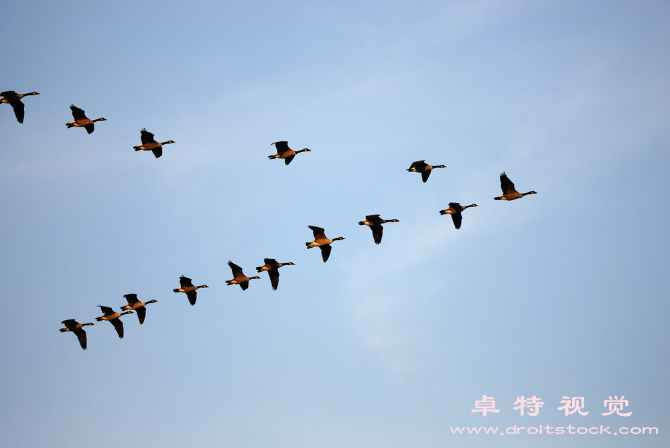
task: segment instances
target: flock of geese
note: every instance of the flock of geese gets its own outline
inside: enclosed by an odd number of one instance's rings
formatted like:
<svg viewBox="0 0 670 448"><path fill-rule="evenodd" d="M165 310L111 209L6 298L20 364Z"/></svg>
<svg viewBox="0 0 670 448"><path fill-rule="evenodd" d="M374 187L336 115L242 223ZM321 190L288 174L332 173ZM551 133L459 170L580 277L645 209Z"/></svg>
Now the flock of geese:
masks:
<svg viewBox="0 0 670 448"><path fill-rule="evenodd" d="M144 322L146 315L146 305L158 302L154 300L143 302L138 299L137 294L125 294L127 304L121 307L122 312L117 312L111 307L99 305L103 314L96 318L96 322L109 321L114 327L119 337L123 339L124 331L121 316L136 313L140 324ZM323 263L329 259L333 242L346 239L344 237L330 238L326 237L324 228L309 225L315 237L313 241L305 243L308 250L317 247L321 250ZM11 105L19 123L23 123L25 112L22 99L28 96L40 94L36 92L18 94L13 91L0 92L0 104L7 103ZM156 141L153 134L142 128L141 133L142 145L134 147L135 151L151 151L157 159L162 156L162 146L175 143L172 139L161 143ZM68 128L83 127L90 135L94 130L94 123L106 121L105 117L92 120L87 118L83 110L71 104L70 107L74 120L65 124ZM367 216L357 224L370 227L374 242L380 245L383 235L383 224L400 221L396 219L382 219L379 214ZM294 265L293 262L279 263L275 259L265 258L263 266L256 267L257 273L268 272L273 291L278 288L280 267ZM84 327L94 325L92 322L80 323L73 319L62 320L61 332L73 332L77 337L82 349L87 349L87 337ZM531 191L522 194L516 190L513 183L504 172L500 174L500 183L503 194L493 199L511 201L537 192ZM288 166L298 153L312 151L307 148L297 151L290 149L287 141L278 141L273 143L278 153L267 156L271 159L283 159ZM231 261L227 261L234 278L226 281L226 285L239 285L243 291L248 288L250 280L261 278L257 275L250 278L244 274L243 269ZM182 275L179 279L180 287L172 290L176 293L185 293L191 305L195 305L197 297L197 289L208 288L207 285L194 286L191 279ZM468 208L477 207L477 203L464 206L457 202L449 202L449 208L440 211L441 215L450 214L456 229L460 229L462 222L462 212ZM446 168L445 165L429 165L423 159L412 163L406 171L421 173L423 183L427 181L433 169Z"/></svg>

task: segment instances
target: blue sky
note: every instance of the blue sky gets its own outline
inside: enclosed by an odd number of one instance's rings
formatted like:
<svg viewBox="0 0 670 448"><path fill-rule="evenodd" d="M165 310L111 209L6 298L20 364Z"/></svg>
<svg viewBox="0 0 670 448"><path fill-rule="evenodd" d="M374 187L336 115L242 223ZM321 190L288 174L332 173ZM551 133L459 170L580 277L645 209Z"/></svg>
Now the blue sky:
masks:
<svg viewBox="0 0 670 448"><path fill-rule="evenodd" d="M354 3L113 3L98 6L83 2L6 2L0 5L3 72L1 90L41 93L25 99L25 123L18 125L9 105L0 105L3 278L5 308L0 329L0 443L4 446L76 446L330 447L555 446L652 447L668 445L668 217L669 69L670 8L662 2L490 2ZM106 321L87 328L89 350L81 351L73 335L58 333L62 319L94 320L101 304L119 309L130 292L145 300L155 299L141 328L135 316L124 316L126 338L120 340ZM450 427L513 426L658 427L659 435L489 435L453 435ZM278 291L272 291L266 273L246 291L224 283L232 277L226 261L233 260L250 276L266 257L297 264L282 269ZM324 227L329 237L342 236L327 263L303 244L313 239L308 224ZM65 127L73 103L93 118L106 117L93 134ZM160 159L133 150L144 127L160 141L173 140ZM313 152L298 155L290 166L267 159L279 139ZM373 213L401 221L386 225L381 246L357 222ZM520 190L539 193L513 202L495 201L504 170ZM172 291L182 274L211 288L199 291L196 307ZM516 397L536 395L546 403L536 418L513 411ZM453 201L480 206L465 211L460 231L438 212ZM604 400L616 395L628 399L631 417L602 416ZM426 184L405 169L417 159L448 166L433 173ZM584 397L589 416L562 415L561 397ZM484 417L470 412L483 395L493 396L500 413Z"/></svg>

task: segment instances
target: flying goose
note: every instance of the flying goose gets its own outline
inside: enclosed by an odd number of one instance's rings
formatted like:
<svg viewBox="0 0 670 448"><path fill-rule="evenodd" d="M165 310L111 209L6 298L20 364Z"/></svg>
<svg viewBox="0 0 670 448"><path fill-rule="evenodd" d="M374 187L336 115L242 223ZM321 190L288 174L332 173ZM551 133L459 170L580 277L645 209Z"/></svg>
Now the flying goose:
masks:
<svg viewBox="0 0 670 448"><path fill-rule="evenodd" d="M309 227L313 232L315 238L313 242L306 242L307 249L310 249L314 247L318 247L321 249L323 262L325 263L328 259L330 255L332 248L330 245L333 242L339 240L343 240L346 238L339 237L332 239L328 239L325 235L324 229L319 227L309 225Z"/></svg>
<svg viewBox="0 0 670 448"><path fill-rule="evenodd" d="M123 338L124 334L124 330L122 321L120 319L121 316L127 314L133 314L132 310L121 313L116 312L110 307L103 306L99 306L104 314L95 320L99 322L104 320L110 322L115 328L119 338Z"/></svg>
<svg viewBox="0 0 670 448"><path fill-rule="evenodd" d="M172 140L160 143L154 140L154 134L147 131L144 127L141 131L141 137L142 145L138 146L134 146L135 151L145 150L146 151L152 151L155 157L158 158L162 156L162 146L167 144L171 144L176 143Z"/></svg>
<svg viewBox="0 0 670 448"><path fill-rule="evenodd" d="M268 156L269 160L280 158L285 160L285 165L289 165L295 156L297 154L303 152L310 152L311 150L307 148L297 151L290 149L287 141L280 141L270 144L275 146L278 153Z"/></svg>
<svg viewBox="0 0 670 448"><path fill-rule="evenodd" d="M70 106L74 120L74 121L65 124L68 128L77 127L84 127L89 135L94 131L94 123L98 121L106 121L106 118L100 118L93 120L87 118L84 111L80 109L73 105Z"/></svg>
<svg viewBox="0 0 670 448"><path fill-rule="evenodd" d="M83 328L85 326L91 326L95 324L91 323L85 323L83 324L79 323L74 319L68 319L61 322L66 326L60 329L60 332L73 332L77 337L79 341L80 345L83 350L87 350L87 337L86 333Z"/></svg>
<svg viewBox="0 0 670 448"><path fill-rule="evenodd" d="M231 280L227 280L225 284L230 285L238 284L244 291L248 288L249 284L249 280L254 279L260 279L260 277L258 276L251 277L247 277L243 272L242 268L229 260L228 263L231 269L234 278Z"/></svg>
<svg viewBox="0 0 670 448"><path fill-rule="evenodd" d="M400 222L396 219L385 220L380 218L379 214L375 215L367 215L364 221L361 221L357 224L361 225L365 225L370 227L372 231L374 241L376 244L380 244L382 239L383 233L383 229L382 224L389 222Z"/></svg>
<svg viewBox="0 0 670 448"><path fill-rule="evenodd" d="M530 191L525 193L520 193L515 190L514 184L507 176L504 171L500 176L501 188L503 192L503 195L493 198L496 200L514 200L530 194L538 194L534 191Z"/></svg>
<svg viewBox="0 0 670 448"><path fill-rule="evenodd" d="M456 229L460 229L462 220L461 212L467 208L472 207L477 207L477 204L473 204L465 206L461 206L460 203L454 202L449 202L449 209L441 210L440 213L441 215L450 214Z"/></svg>
<svg viewBox="0 0 670 448"><path fill-rule="evenodd" d="M409 169L406 170L409 172L420 172L422 175L422 179L424 183L428 180L429 176L430 176L431 170L438 168L446 168L445 165L432 166L425 163L425 160L420 160L412 163Z"/></svg>
<svg viewBox="0 0 670 448"><path fill-rule="evenodd" d="M24 119L24 105L21 100L23 98L27 96L34 95L39 95L39 92L34 92L22 94L18 94L14 91L5 91L0 93L0 104L5 103L9 103L12 107L14 111L16 118L19 123L23 123Z"/></svg>
<svg viewBox="0 0 670 448"><path fill-rule="evenodd" d="M120 308L123 310L135 310L137 314L140 324L143 324L146 314L146 309L144 305L157 302L157 300L151 300L147 302L142 302L137 299L137 294L127 294L122 296L127 300L128 304Z"/></svg>
<svg viewBox="0 0 670 448"><path fill-rule="evenodd" d="M269 275L271 281L272 289L277 290L279 279L279 273L278 269L283 266L294 265L294 262L279 263L274 259L264 258L264 265L260 267L256 267L257 272L260 273L263 271L267 271Z"/></svg>
<svg viewBox="0 0 670 448"><path fill-rule="evenodd" d="M181 287L173 290L173 292L177 293L181 292L186 293L188 299L191 305L195 305L197 297L197 293L196 290L200 288L208 288L208 285L195 286L192 284L192 280L182 275L180 278L180 283Z"/></svg>

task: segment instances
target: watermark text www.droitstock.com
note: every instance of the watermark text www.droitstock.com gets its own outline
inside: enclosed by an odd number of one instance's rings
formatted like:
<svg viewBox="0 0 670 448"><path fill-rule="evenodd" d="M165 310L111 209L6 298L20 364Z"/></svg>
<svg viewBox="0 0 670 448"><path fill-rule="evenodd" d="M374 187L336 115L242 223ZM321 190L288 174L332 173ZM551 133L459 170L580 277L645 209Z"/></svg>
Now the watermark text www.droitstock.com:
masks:
<svg viewBox="0 0 670 448"><path fill-rule="evenodd" d="M533 426L511 426L506 428L478 426L470 427L450 427L452 434L497 435L518 435L522 434L537 435L610 435L616 436L643 435L658 435L658 427L620 426L621 423L609 426L568 425L556 426L545 425ZM629 418L633 412L626 410L630 402L622 395L621 397L614 395L602 401L606 412L601 412L602 417L610 419ZM534 395L531 397L519 396L513 404L513 410L518 411L520 416L536 418L546 403L540 398ZM586 417L591 412L586 405L585 397L577 397L563 396L560 402L561 406L552 412L562 411L566 417L570 415L579 415L578 419ZM470 411L471 414L479 414L482 418L486 418L488 413L499 414L502 410L497 408L494 397L483 395L482 400L475 400L475 408Z"/></svg>
<svg viewBox="0 0 670 448"><path fill-rule="evenodd" d="M450 427L452 434L494 435L498 434L503 435L518 435L523 434L540 435L560 435L564 434L583 435L587 434L596 435L658 435L658 427L627 427L623 426L616 429L609 426L578 427L570 425L566 426L557 426L544 425L527 427L515 425L499 430L499 427Z"/></svg>

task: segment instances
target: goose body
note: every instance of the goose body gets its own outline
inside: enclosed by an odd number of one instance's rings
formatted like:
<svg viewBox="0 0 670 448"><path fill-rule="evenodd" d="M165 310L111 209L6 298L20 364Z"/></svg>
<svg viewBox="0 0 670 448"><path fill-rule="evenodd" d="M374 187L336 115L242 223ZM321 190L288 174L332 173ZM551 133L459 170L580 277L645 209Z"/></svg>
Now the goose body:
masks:
<svg viewBox="0 0 670 448"><path fill-rule="evenodd" d="M410 167L406 170L409 172L417 172L421 173L423 182L427 182L428 179L432 170L439 168L446 168L446 166L444 165L431 166L431 165L425 163L425 160L420 160L412 163Z"/></svg>
<svg viewBox="0 0 670 448"><path fill-rule="evenodd" d="M77 127L84 127L89 135L94 131L94 123L100 121L106 121L105 117L92 120L86 117L85 112L81 109L73 105L70 106L74 120L74 121L65 124L68 128Z"/></svg>
<svg viewBox="0 0 670 448"><path fill-rule="evenodd" d="M278 153L268 156L270 160L279 158L285 160L285 165L289 165L295 156L297 154L303 152L310 152L311 150L307 148L297 151L292 150L288 145L288 141L280 141L270 144L275 146Z"/></svg>
<svg viewBox="0 0 670 448"><path fill-rule="evenodd" d="M80 345L83 350L87 350L87 337L86 333L83 328L85 326L91 326L95 324L91 323L79 323L74 319L68 319L61 322L66 326L59 331L61 332L73 332L77 337L79 341Z"/></svg>
<svg viewBox="0 0 670 448"><path fill-rule="evenodd" d="M158 158L162 156L162 146L167 144L171 144L176 143L172 140L164 142L156 142L154 138L154 134L150 133L143 128L141 131L141 137L142 145L134 146L135 151L139 151L141 150L148 151L152 151L155 157Z"/></svg>
<svg viewBox="0 0 670 448"><path fill-rule="evenodd" d="M357 224L361 225L365 225L370 227L372 231L374 241L376 244L380 244L382 239L383 233L383 228L382 224L389 222L400 222L396 219L391 219L387 220L381 219L379 214L374 215L367 215L364 221L361 221Z"/></svg>
<svg viewBox="0 0 670 448"><path fill-rule="evenodd" d="M181 287L173 290L173 292L177 293L182 292L186 294L189 301L192 306L196 304L197 294L196 290L200 288L208 288L207 285L194 286L191 279L186 277L182 275L180 278L180 283Z"/></svg>
<svg viewBox="0 0 670 448"><path fill-rule="evenodd" d="M227 280L226 283L228 285L232 285L236 284L240 285L242 290L246 290L249 284L249 280L254 279L260 279L260 276L248 277L243 273L242 268L229 260L228 263L231 269L234 278L231 280Z"/></svg>
<svg viewBox="0 0 670 448"><path fill-rule="evenodd" d="M114 327L120 339L124 337L124 330L122 321L120 319L121 316L127 314L133 314L132 310L121 313L116 312L110 307L103 306L99 306L104 314L101 316L96 318L96 321L107 321L111 323Z"/></svg>
<svg viewBox="0 0 670 448"><path fill-rule="evenodd" d="M514 184L507 176L504 171L500 176L501 188L503 192L503 195L493 198L496 200L514 200L530 194L538 194L534 191L530 191L525 193L519 193L515 188Z"/></svg>
<svg viewBox="0 0 670 448"><path fill-rule="evenodd" d="M332 249L331 244L332 242L346 239L342 237L338 237L331 240L325 236L325 232L323 228L318 227L309 225L308 227L313 231L315 240L311 242L306 242L307 249L310 249L314 247L319 247L322 253L323 262L327 261L330 255Z"/></svg>
<svg viewBox="0 0 670 448"><path fill-rule="evenodd" d="M14 111L16 118L19 123L23 123L24 119L24 109L25 107L21 100L23 98L27 96L36 95L40 94L37 92L32 92L23 94L19 94L14 91L5 91L0 93L0 104L7 103L11 105Z"/></svg>
<svg viewBox="0 0 670 448"><path fill-rule="evenodd" d="M472 207L477 207L477 204L473 204L465 206L461 206L460 203L455 202L451 202L448 209L442 210L440 212L441 215L449 214L452 218L452 220L456 229L460 229L462 220L461 212L466 209Z"/></svg>
<svg viewBox="0 0 670 448"><path fill-rule="evenodd" d="M120 308L123 310L132 310L136 311L140 324L142 325L145 319L146 315L146 310L145 305L158 302L155 300L151 300L145 303L138 300L137 294L127 294L123 296L127 301L128 304Z"/></svg>
<svg viewBox="0 0 670 448"><path fill-rule="evenodd" d="M256 268L257 272L260 273L263 271L267 271L269 275L271 281L272 289L276 290L278 286L279 277L279 273L278 269L283 266L294 265L294 262L279 263L274 259L264 258L264 265Z"/></svg>

